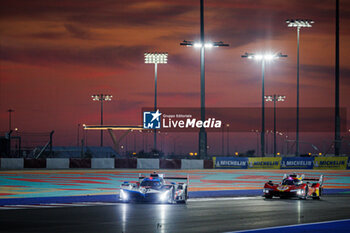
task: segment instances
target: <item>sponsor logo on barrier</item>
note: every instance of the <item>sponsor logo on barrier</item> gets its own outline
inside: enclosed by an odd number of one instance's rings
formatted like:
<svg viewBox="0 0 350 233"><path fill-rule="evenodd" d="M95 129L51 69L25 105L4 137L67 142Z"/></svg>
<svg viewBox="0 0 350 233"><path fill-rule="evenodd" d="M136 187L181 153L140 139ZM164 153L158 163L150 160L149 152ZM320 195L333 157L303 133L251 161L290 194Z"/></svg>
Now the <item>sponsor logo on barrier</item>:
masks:
<svg viewBox="0 0 350 233"><path fill-rule="evenodd" d="M314 158L300 158L302 157L293 158L283 157L282 159L280 168L283 169L312 169L313 167L314 162Z"/></svg>
<svg viewBox="0 0 350 233"><path fill-rule="evenodd" d="M214 166L215 164L215 168L225 168L242 169L246 169L248 164L248 158L227 157L215 157L214 162L215 160Z"/></svg>
<svg viewBox="0 0 350 233"><path fill-rule="evenodd" d="M249 158L248 167L248 168L257 169L263 169L267 168L272 169L279 169L280 167L281 158Z"/></svg>
<svg viewBox="0 0 350 233"><path fill-rule="evenodd" d="M315 158L314 165L314 169L346 169L348 160L348 157L318 157L320 158Z"/></svg>
<svg viewBox="0 0 350 233"><path fill-rule="evenodd" d="M350 169L350 157L348 157L347 169Z"/></svg>

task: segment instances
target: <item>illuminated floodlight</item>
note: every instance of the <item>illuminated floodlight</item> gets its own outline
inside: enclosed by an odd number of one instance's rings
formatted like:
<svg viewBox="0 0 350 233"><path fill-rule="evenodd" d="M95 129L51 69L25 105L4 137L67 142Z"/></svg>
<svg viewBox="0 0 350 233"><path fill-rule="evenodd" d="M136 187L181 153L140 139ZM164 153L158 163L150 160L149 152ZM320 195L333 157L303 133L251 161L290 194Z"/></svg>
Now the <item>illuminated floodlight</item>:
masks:
<svg viewBox="0 0 350 233"><path fill-rule="evenodd" d="M273 101L273 96L269 95L264 97L265 99L265 101L270 102L268 101Z"/></svg>
<svg viewBox="0 0 350 233"><path fill-rule="evenodd" d="M286 96L277 96L277 101L285 101Z"/></svg>
<svg viewBox="0 0 350 233"><path fill-rule="evenodd" d="M295 27L299 28L304 27L312 27L312 25L314 22L313 20L309 20L305 19L307 20L299 19L288 19L290 20L286 20L287 26L290 27Z"/></svg>
<svg viewBox="0 0 350 233"><path fill-rule="evenodd" d="M276 57L272 54L266 54L265 56L264 54L264 59L267 60L271 60L279 57Z"/></svg>
<svg viewBox="0 0 350 233"><path fill-rule="evenodd" d="M246 53L241 56L243 58L245 58L259 60L269 61L272 60L277 59L281 57L287 57L287 55L283 55L282 53L274 54L267 53L265 54L258 54L250 53Z"/></svg>
<svg viewBox="0 0 350 233"><path fill-rule="evenodd" d="M254 54L252 57L257 60L259 60L263 59L263 55L259 55L261 54L257 55L254 56Z"/></svg>
<svg viewBox="0 0 350 233"><path fill-rule="evenodd" d="M168 59L168 53L166 52L160 52L162 53L156 52L145 52L144 55L145 59L145 63L148 64L166 64Z"/></svg>
<svg viewBox="0 0 350 233"><path fill-rule="evenodd" d="M265 95L264 97L266 102L278 102L285 101L286 96L280 95L276 95L276 94L274 95Z"/></svg>
<svg viewBox="0 0 350 233"><path fill-rule="evenodd" d="M228 44L226 44L221 41L217 42L206 42L204 45L205 48L220 47L226 47L230 45ZM202 43L198 42L184 40L184 41L180 43L180 45L188 47L192 47L192 46L196 48L198 48L202 47Z"/></svg>
<svg viewBox="0 0 350 233"><path fill-rule="evenodd" d="M108 94L94 94L96 95L92 95L91 97L93 101L111 101L113 96Z"/></svg>

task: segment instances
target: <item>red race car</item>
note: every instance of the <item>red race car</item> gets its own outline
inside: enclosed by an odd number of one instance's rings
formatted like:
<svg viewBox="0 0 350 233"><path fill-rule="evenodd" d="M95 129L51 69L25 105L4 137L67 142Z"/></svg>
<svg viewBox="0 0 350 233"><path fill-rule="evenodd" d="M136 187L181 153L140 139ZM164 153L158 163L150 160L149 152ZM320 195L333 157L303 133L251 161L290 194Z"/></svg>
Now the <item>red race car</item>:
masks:
<svg viewBox="0 0 350 233"><path fill-rule="evenodd" d="M319 199L322 194L324 177L325 176L321 175L317 178L305 178L304 174L301 175L293 174L290 175L284 174L283 179L281 183L274 183L271 181L265 183L263 191L263 197L269 199L274 197L274 196L282 198L289 198L294 197L302 199L306 199L310 197L314 199Z"/></svg>

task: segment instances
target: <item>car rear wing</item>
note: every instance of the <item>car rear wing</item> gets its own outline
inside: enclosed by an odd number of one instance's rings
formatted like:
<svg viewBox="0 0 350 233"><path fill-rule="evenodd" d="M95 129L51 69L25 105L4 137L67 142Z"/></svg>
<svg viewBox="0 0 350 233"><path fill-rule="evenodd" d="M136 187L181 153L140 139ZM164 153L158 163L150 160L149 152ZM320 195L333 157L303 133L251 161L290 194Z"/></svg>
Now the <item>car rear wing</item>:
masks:
<svg viewBox="0 0 350 233"><path fill-rule="evenodd" d="M187 187L190 183L190 175L186 174L188 175L186 177L172 176L163 177L163 179L170 180L186 180Z"/></svg>
<svg viewBox="0 0 350 233"><path fill-rule="evenodd" d="M308 177L303 179L303 181L313 181L317 182L321 184L323 184L324 179L324 175L320 175L320 177L316 178L318 177Z"/></svg>
<svg viewBox="0 0 350 233"><path fill-rule="evenodd" d="M188 177L163 177L163 179L176 180L186 180L187 185L189 185L189 175L186 176Z"/></svg>

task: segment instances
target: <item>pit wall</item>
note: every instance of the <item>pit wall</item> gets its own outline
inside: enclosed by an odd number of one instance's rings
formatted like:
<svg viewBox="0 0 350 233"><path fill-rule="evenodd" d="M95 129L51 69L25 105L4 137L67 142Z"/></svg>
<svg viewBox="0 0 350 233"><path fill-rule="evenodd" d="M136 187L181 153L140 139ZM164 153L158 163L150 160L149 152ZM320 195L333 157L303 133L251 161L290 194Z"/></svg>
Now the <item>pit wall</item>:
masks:
<svg viewBox="0 0 350 233"><path fill-rule="evenodd" d="M89 159L67 158L48 158L44 159L14 158L0 158L0 169L27 169L25 168L33 169L41 168L54 169L84 168L101 169L125 168L132 169L213 169L213 160L205 160L173 159L145 159L141 158L137 159L107 158L93 158Z"/></svg>
<svg viewBox="0 0 350 233"><path fill-rule="evenodd" d="M324 169L335 170L343 170L350 169L350 157L254 157L250 158L246 157L213 157L213 162L214 168L219 169L314 169L320 170Z"/></svg>

